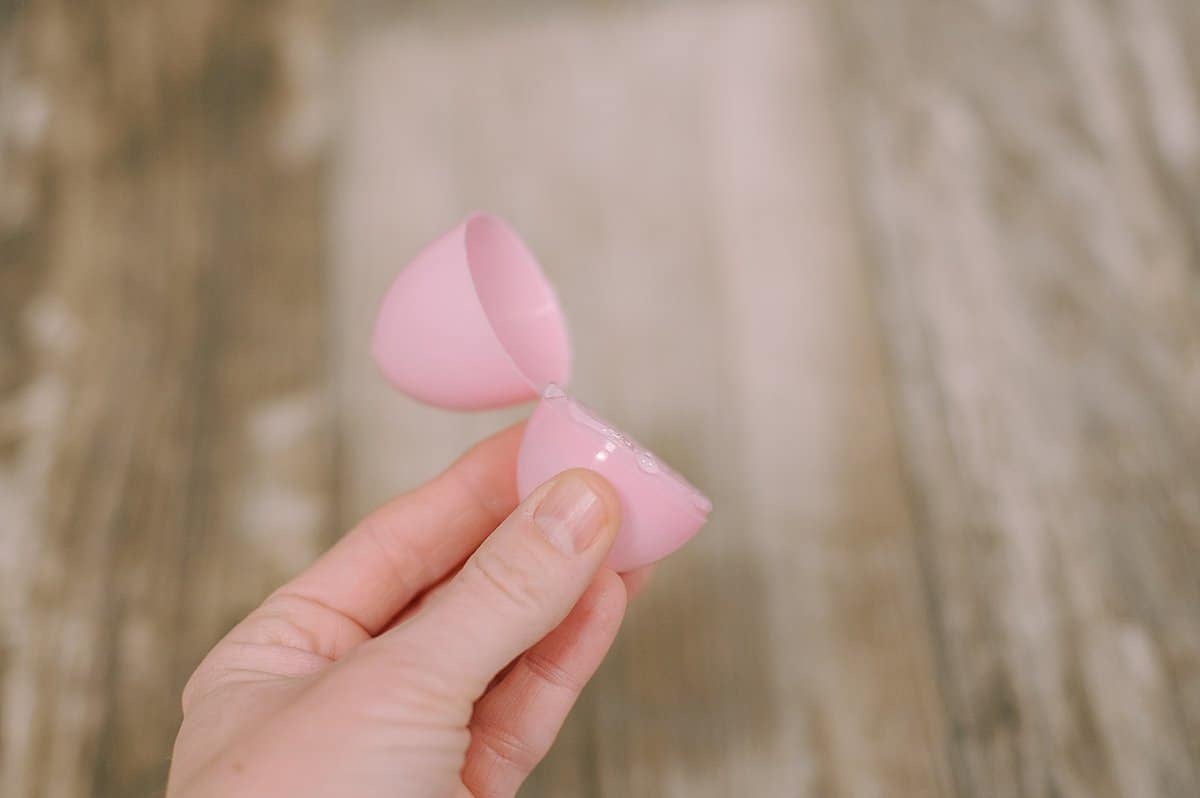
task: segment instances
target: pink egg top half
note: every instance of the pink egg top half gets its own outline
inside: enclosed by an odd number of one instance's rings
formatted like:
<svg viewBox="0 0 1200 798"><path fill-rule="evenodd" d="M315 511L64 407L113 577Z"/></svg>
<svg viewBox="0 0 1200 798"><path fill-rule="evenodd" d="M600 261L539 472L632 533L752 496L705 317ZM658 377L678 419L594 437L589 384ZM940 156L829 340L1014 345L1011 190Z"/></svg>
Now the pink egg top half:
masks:
<svg viewBox="0 0 1200 798"><path fill-rule="evenodd" d="M474 214L420 251L396 277L383 299L374 327L371 349L382 373L403 393L431 405L460 410L488 409L535 399L546 385L569 379L570 351L566 324L552 287L524 243L502 220L487 214Z"/></svg>

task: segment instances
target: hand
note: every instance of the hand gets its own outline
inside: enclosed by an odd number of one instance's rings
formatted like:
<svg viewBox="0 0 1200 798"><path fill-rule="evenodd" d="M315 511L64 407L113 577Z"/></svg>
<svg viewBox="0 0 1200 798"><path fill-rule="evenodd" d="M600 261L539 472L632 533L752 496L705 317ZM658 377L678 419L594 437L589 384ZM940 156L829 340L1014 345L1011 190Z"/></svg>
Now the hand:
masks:
<svg viewBox="0 0 1200 798"><path fill-rule="evenodd" d="M183 693L184 722L176 742L168 789L168 798L344 796L511 796L549 748L574 701L609 649L624 613L628 584L602 565L619 525L619 505L609 485L593 471L568 471L540 487L516 510L515 458L521 432L516 426L480 444L435 480L373 513L306 571L272 595L216 645L191 678ZM643 572L627 577L631 590L647 578Z"/></svg>

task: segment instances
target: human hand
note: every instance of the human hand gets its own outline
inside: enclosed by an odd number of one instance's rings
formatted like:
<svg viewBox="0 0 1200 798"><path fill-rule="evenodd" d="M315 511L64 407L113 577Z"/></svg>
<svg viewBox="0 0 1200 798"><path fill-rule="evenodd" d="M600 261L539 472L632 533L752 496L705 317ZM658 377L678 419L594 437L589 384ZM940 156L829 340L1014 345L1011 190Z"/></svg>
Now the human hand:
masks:
<svg viewBox="0 0 1200 798"><path fill-rule="evenodd" d="M190 679L183 693L184 720L175 745L167 798L370 796L512 796L553 742L569 709L611 645L625 610L627 594L641 585L648 571L620 577L602 566L619 525L619 506L610 486L594 472L576 470L557 476L516 507L515 462L521 431L515 426L478 445L435 480L374 512L303 573L275 593L217 644Z"/></svg>

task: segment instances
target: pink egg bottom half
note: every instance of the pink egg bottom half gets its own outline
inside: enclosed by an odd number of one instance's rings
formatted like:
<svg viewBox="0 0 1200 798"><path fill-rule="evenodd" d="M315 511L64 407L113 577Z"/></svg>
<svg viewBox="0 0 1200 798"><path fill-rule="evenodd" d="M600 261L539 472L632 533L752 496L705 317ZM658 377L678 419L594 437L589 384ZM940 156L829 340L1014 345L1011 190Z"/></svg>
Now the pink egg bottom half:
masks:
<svg viewBox="0 0 1200 798"><path fill-rule="evenodd" d="M524 500L536 487L557 474L573 468L587 468L604 476L613 486L621 502L622 525L607 564L621 573L657 561L678 549L702 528L713 506L703 494L659 458L554 384L546 389L525 430L518 461L518 489Z"/></svg>

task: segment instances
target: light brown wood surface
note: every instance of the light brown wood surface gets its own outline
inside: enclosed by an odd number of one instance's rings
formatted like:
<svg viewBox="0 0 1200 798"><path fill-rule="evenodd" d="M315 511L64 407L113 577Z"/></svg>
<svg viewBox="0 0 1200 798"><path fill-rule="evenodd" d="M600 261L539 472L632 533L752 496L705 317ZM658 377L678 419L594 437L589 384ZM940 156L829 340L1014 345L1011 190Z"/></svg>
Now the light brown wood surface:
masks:
<svg viewBox="0 0 1200 798"><path fill-rule="evenodd" d="M375 374L364 347L378 296L405 258L472 208L494 209L521 230L559 289L576 345L573 390L697 481L718 508L703 535L662 566L551 754L523 792L530 796L1198 796L1200 785L1200 9L1188 0L708 2L490 5L288 2L34 2L0 11L0 795L149 796L161 791L183 682L203 651L238 617L372 506L436 473L460 449L527 411L465 415L425 408L391 393Z"/></svg>

